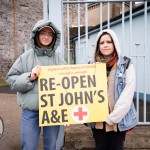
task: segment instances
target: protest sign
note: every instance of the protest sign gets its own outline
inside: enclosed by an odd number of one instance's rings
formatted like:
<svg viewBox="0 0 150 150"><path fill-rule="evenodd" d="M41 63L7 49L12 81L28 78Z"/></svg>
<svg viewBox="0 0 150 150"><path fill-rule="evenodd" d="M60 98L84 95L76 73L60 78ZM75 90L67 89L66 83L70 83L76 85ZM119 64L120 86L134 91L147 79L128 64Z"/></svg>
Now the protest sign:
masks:
<svg viewBox="0 0 150 150"><path fill-rule="evenodd" d="M106 65L104 62L99 64L95 64L73 65L51 66L45 66L41 67L41 72L38 80L39 86L39 125L42 126L58 125L69 124L78 124L82 123L93 122L106 121L106 117L108 116L108 107L107 88Z"/></svg>

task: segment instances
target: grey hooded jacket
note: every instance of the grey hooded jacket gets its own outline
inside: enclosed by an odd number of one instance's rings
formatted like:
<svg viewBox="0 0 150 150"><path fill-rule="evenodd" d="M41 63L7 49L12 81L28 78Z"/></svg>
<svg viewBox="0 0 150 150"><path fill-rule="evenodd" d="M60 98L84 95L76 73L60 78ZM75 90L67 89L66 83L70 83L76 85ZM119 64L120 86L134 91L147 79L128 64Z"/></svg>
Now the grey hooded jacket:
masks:
<svg viewBox="0 0 150 150"><path fill-rule="evenodd" d="M49 21L42 20L36 23L31 33L31 37L30 37L32 48L24 53L18 58L10 69L8 73L6 78L6 82L11 86L11 90L17 91L17 95L18 103L23 109L33 110L37 110L39 109L38 90L38 79L37 79L32 82L29 79L32 69L37 65L43 66L58 65L62 65L66 64L59 54L55 53L55 51L57 48L60 42L60 33L53 23ZM40 28L44 26L49 26L53 28L56 33L56 37L55 44L50 48L39 48L35 43L35 36Z"/></svg>

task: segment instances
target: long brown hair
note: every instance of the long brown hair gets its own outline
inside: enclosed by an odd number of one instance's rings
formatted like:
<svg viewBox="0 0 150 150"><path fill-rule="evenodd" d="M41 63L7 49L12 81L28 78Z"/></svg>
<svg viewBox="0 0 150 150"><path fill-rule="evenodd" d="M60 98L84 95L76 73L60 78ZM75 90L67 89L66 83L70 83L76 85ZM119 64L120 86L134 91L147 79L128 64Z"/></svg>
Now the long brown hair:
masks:
<svg viewBox="0 0 150 150"><path fill-rule="evenodd" d="M106 32L103 32L100 36L97 43L94 57L94 61L96 62L97 61L97 57L103 56L104 55L100 52L99 48L99 44L100 40L103 35L109 35L113 44L114 48L114 51L116 51L116 50L113 39L112 38L110 34Z"/></svg>

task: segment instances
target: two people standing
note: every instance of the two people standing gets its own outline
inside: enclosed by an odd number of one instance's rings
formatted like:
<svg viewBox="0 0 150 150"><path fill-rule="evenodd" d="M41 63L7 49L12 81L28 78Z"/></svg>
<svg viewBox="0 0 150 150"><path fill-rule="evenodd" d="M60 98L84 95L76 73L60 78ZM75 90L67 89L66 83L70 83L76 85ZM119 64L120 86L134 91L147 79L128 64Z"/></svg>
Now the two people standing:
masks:
<svg viewBox="0 0 150 150"><path fill-rule="evenodd" d="M102 122L90 123L87 124L92 130L96 145L96 150L123 150L126 132L134 128L138 121L137 120L136 112L132 101L134 92L135 84L135 75L134 68L131 62L126 70L124 66L125 62L124 58L120 54L120 48L118 39L115 33L111 30L107 29L100 32L97 39L96 43L95 56L94 55L95 62L105 60L106 64L107 75L108 83L108 95L109 115L106 122ZM40 66L61 65L66 64L59 54L55 53L56 50L60 41L60 33L56 27L52 22L48 21L41 20L36 24L31 33L31 42L32 48L20 56L15 62L9 71L7 75L7 81L10 85L12 90L17 91L18 100L18 104L22 107L22 150L34 150L38 149L39 138L41 129L39 126L38 95L38 83L37 79L40 73ZM56 150L56 143L60 126L47 126L43 128L43 138L44 150Z"/></svg>

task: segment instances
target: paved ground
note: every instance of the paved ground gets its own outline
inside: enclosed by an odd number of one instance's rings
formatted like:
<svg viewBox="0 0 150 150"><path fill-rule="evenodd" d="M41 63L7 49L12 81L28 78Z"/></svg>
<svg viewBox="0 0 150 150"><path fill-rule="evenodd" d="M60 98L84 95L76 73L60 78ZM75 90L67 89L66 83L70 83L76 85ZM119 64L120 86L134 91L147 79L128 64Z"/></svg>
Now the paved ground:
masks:
<svg viewBox="0 0 150 150"><path fill-rule="evenodd" d="M0 140L0 150L21 150L20 139L21 116L21 109L17 104L16 98L16 94L13 93L9 94L6 92L1 93L2 90L0 90L0 115L3 119L5 128L4 129L4 134L2 138ZM94 148L94 142L89 128L87 128L84 126L71 126L65 128L66 136L65 145L65 149L68 150L93 150ZM126 144L126 149L143 150L150 150L150 126L137 126L136 128L127 135ZM42 139L40 139L40 141L39 150L42 150Z"/></svg>
<svg viewBox="0 0 150 150"><path fill-rule="evenodd" d="M17 106L16 101L16 95L12 94L1 94L0 92L0 115L3 120L4 124L4 133L1 139L0 140L0 150L19 150L20 148L20 127L21 111L20 107Z"/></svg>
<svg viewBox="0 0 150 150"><path fill-rule="evenodd" d="M21 125L21 109L17 104L16 98L16 94L14 94L0 93L0 116L3 120L4 124L4 133L1 139L0 140L0 150L21 150L21 144L20 146L21 141L20 137ZM42 141L40 138L40 141L39 150L42 150Z"/></svg>

